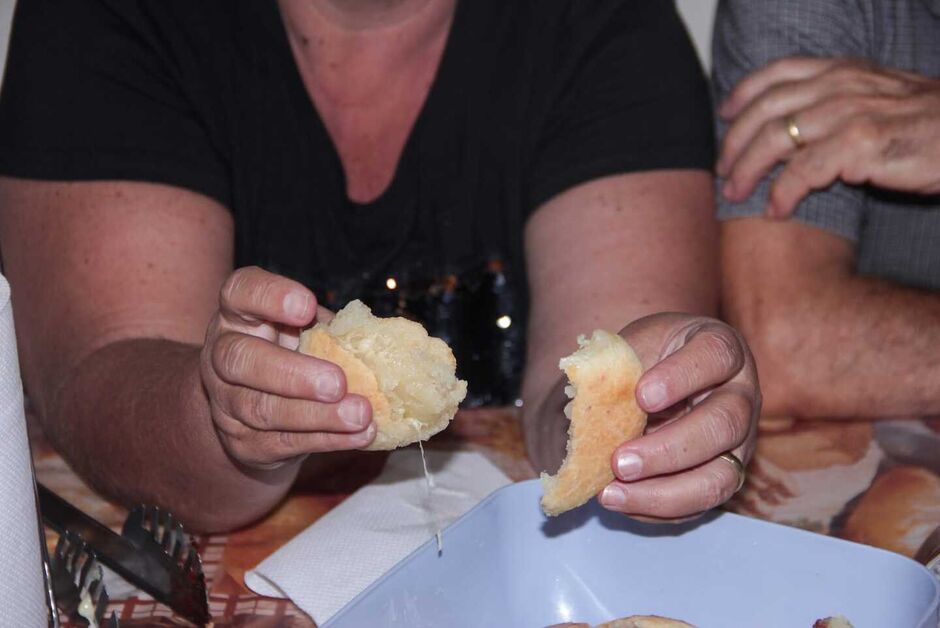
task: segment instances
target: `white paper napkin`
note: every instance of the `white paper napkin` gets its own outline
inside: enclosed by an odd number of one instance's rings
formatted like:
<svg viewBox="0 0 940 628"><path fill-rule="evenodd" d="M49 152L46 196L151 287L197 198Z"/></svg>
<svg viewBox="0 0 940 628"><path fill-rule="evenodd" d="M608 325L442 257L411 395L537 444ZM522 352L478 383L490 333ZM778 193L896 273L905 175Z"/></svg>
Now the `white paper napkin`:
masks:
<svg viewBox="0 0 940 628"><path fill-rule="evenodd" d="M422 469L420 453L416 447L392 452L383 472L374 482L359 490L245 575L245 583L258 594L271 597L288 597L319 624L324 623L354 597L398 562L495 490L509 483L509 479L480 453L427 451L428 468L434 478L434 488L429 491ZM447 533L442 538L443 552L447 552Z"/></svg>
<svg viewBox="0 0 940 628"><path fill-rule="evenodd" d="M23 391L18 363L9 283L0 275L0 604L1 624L5 626L43 627L48 623L39 539L40 530L37 514L35 491L25 419Z"/></svg>

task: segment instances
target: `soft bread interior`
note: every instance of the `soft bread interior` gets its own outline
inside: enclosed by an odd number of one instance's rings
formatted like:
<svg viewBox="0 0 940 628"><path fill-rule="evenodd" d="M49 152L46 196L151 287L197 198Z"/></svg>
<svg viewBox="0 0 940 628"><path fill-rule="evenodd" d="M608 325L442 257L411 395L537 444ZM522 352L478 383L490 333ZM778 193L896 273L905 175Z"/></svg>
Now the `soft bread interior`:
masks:
<svg viewBox="0 0 940 628"><path fill-rule="evenodd" d="M615 478L611 469L611 457L616 447L625 441L641 435L646 426L646 415L638 406L635 396L636 384L642 374L642 366L629 344L618 335L596 329L590 339L578 337L579 349L558 364L570 381L565 391L571 399L564 410L570 420L566 457L556 475L541 474L543 493L541 507L546 514L553 516L584 504Z"/></svg>
<svg viewBox="0 0 940 628"><path fill-rule="evenodd" d="M377 432L375 440L367 449L374 450L388 450L426 439L442 430L454 416L460 403L466 395L467 384L456 377L456 362L451 350L442 340L430 337L421 324L401 318L378 318L359 300L347 304L328 324L318 324L301 335L299 351L333 362L343 368L347 381L347 391L368 397L372 405Z"/></svg>

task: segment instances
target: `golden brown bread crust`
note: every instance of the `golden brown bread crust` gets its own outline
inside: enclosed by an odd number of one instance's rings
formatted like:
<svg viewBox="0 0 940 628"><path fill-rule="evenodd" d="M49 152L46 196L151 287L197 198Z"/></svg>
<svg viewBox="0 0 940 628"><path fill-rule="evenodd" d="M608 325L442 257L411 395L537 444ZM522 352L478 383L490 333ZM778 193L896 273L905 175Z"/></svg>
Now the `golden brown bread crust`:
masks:
<svg viewBox="0 0 940 628"><path fill-rule="evenodd" d="M401 318L376 318L360 301L353 301L339 312L330 323L318 325L301 333L298 351L338 364L345 373L348 392L362 395L370 401L377 430L375 439L366 450L389 450L426 439L445 428L453 418L460 402L466 394L466 383L455 376L456 363L452 352L442 340L430 337L420 324Z"/></svg>
<svg viewBox="0 0 940 628"><path fill-rule="evenodd" d="M622 443L643 434L646 424L646 415L638 406L635 395L636 384L642 374L642 365L630 346L618 335L597 329L590 339L579 338L580 349L572 355L562 359L560 364L576 393L570 405L570 424L566 458L556 476L542 475L543 496L540 504L547 515L554 516L584 504L615 478L610 464L613 452Z"/></svg>
<svg viewBox="0 0 940 628"><path fill-rule="evenodd" d="M853 628L852 624L845 618L841 616L835 616L817 620L813 625L813 628Z"/></svg>
<svg viewBox="0 0 940 628"><path fill-rule="evenodd" d="M686 622L658 616L631 616L598 625L596 628L696 628Z"/></svg>
<svg viewBox="0 0 940 628"><path fill-rule="evenodd" d="M337 341L321 328L312 328L301 335L299 350L303 353L334 363L344 371L347 385L347 392L357 394L367 398L372 406L372 419L377 429L376 440L364 449L371 450L384 449L378 435L382 432L382 428L388 425L390 418L390 406L387 398L379 389L377 379L370 369L357 357L341 347Z"/></svg>
<svg viewBox="0 0 940 628"><path fill-rule="evenodd" d="M940 502L940 477L926 468L915 466L898 466L889 470L877 478L856 506L845 523L842 534L847 539L897 552L911 558L940 520L940 511L929 506Z"/></svg>

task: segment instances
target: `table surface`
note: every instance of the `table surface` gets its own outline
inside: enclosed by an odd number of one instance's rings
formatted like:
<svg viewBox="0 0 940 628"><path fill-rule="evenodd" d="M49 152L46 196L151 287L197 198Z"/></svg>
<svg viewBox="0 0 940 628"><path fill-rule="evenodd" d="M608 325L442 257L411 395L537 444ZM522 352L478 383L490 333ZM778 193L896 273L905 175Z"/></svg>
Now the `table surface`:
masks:
<svg viewBox="0 0 940 628"><path fill-rule="evenodd" d="M854 421L798 421L786 419L762 419L758 449L749 467L748 483L725 508L734 512L860 542L912 556L940 521L940 418L868 422ZM329 455L307 464L285 501L264 519L249 527L229 534L194 537L204 562L214 627L314 626L313 622L289 601L259 597L244 586L245 573L380 472L386 456L380 453L357 452ZM516 409L462 410L448 429L431 440L429 447L480 451L517 482L535 476L525 457ZM119 531L127 511L101 498L86 486L49 446L35 428L30 431L38 480L101 522ZM166 626L189 625L160 604L115 577L108 579L108 592L123 626Z"/></svg>

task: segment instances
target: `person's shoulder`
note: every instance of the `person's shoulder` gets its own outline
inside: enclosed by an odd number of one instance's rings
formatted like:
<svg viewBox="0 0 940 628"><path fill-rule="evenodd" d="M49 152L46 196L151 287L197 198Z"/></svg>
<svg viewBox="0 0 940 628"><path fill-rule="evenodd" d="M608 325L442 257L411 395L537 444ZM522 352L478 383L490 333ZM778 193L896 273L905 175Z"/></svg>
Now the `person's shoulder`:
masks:
<svg viewBox="0 0 940 628"><path fill-rule="evenodd" d="M713 67L719 87L726 89L746 74L782 57L797 56L841 57L868 56L870 48L870 30L868 24L872 9L871 0L721 0L716 14L713 38Z"/></svg>
<svg viewBox="0 0 940 628"><path fill-rule="evenodd" d="M773 43L774 35L789 39L798 39L818 47L828 44L835 48L844 45L846 37L853 38L864 35L857 30L864 27L866 16L871 14L871 0L722 0L717 8L715 32L716 39L730 37L752 39L756 42Z"/></svg>

